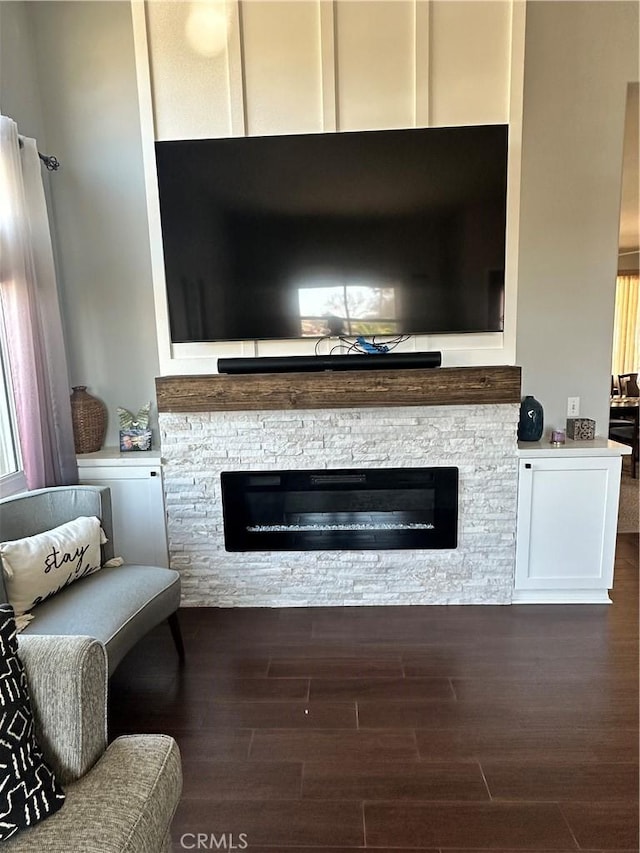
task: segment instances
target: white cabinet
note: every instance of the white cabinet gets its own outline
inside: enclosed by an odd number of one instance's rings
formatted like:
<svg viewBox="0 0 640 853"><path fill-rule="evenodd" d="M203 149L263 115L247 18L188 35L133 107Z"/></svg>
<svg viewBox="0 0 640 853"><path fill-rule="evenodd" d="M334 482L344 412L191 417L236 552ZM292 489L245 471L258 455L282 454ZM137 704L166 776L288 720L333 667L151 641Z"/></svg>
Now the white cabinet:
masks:
<svg viewBox="0 0 640 853"><path fill-rule="evenodd" d="M611 603L607 591L612 587L621 469L621 454L625 453L620 445L601 439L589 442L569 442L562 448L543 447L539 442L533 446L520 445L516 566L513 603Z"/></svg>
<svg viewBox="0 0 640 853"><path fill-rule="evenodd" d="M126 562L165 567L169 566L162 475L159 452L121 453L117 450L106 450L78 456L79 482L84 485L109 486L111 493L114 551L116 556L122 556Z"/></svg>

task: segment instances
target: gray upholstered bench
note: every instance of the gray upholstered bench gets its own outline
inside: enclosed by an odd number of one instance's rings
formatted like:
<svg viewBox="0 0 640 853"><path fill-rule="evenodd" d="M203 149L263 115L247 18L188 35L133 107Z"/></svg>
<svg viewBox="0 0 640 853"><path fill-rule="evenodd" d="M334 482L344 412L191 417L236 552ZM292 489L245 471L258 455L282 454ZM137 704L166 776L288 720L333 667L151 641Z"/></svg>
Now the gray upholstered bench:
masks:
<svg viewBox="0 0 640 853"><path fill-rule="evenodd" d="M32 609L33 619L23 631L24 635L77 635L94 637L106 646L109 674L113 672L126 653L152 628L167 618L179 656L183 660L184 652L177 613L180 601L180 576L176 571L160 567L127 564L113 568L104 568L65 587L51 598ZM90 486L62 486L28 492L0 501L0 541L14 540L42 533L81 516L95 516L99 518L108 540L102 547L103 563L115 556L112 540L111 504L109 488ZM7 601L3 577L0 571L0 600Z"/></svg>

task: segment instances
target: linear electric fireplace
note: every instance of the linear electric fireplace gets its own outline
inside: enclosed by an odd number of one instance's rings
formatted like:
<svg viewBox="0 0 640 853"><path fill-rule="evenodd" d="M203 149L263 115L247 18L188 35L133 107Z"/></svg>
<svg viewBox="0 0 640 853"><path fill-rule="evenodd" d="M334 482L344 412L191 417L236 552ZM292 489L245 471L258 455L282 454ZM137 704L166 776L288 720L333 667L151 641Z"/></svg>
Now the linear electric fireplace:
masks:
<svg viewBox="0 0 640 853"><path fill-rule="evenodd" d="M414 468L340 469L221 472L225 543L226 551L287 551L413 549L452 549L457 547L458 468L454 467Z"/></svg>

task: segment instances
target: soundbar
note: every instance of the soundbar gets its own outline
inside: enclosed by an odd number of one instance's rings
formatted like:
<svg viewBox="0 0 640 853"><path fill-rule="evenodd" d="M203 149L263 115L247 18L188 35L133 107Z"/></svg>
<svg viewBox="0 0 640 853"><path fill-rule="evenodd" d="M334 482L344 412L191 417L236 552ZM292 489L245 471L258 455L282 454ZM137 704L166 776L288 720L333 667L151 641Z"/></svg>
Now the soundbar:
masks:
<svg viewBox="0 0 640 853"><path fill-rule="evenodd" d="M228 374L242 374L355 370L380 370L434 368L441 366L441 352L415 352L411 353L401 353L301 356L218 358L218 372Z"/></svg>

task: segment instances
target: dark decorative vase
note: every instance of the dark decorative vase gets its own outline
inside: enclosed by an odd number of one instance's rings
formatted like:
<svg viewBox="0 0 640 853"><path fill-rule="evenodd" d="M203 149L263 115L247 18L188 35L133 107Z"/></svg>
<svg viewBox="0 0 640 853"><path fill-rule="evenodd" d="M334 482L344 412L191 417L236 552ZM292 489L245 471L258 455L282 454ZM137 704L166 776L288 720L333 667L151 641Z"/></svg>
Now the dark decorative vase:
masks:
<svg viewBox="0 0 640 853"><path fill-rule="evenodd" d="M518 429L518 439L521 441L538 441L542 437L544 424L543 409L542 405L533 396L529 395L522 400L520 407L520 415Z"/></svg>
<svg viewBox="0 0 640 853"><path fill-rule="evenodd" d="M83 454L97 451L101 449L105 434L107 422L107 411L105 405L86 391L86 386L75 386L71 398L72 423L74 438L75 452Z"/></svg>

